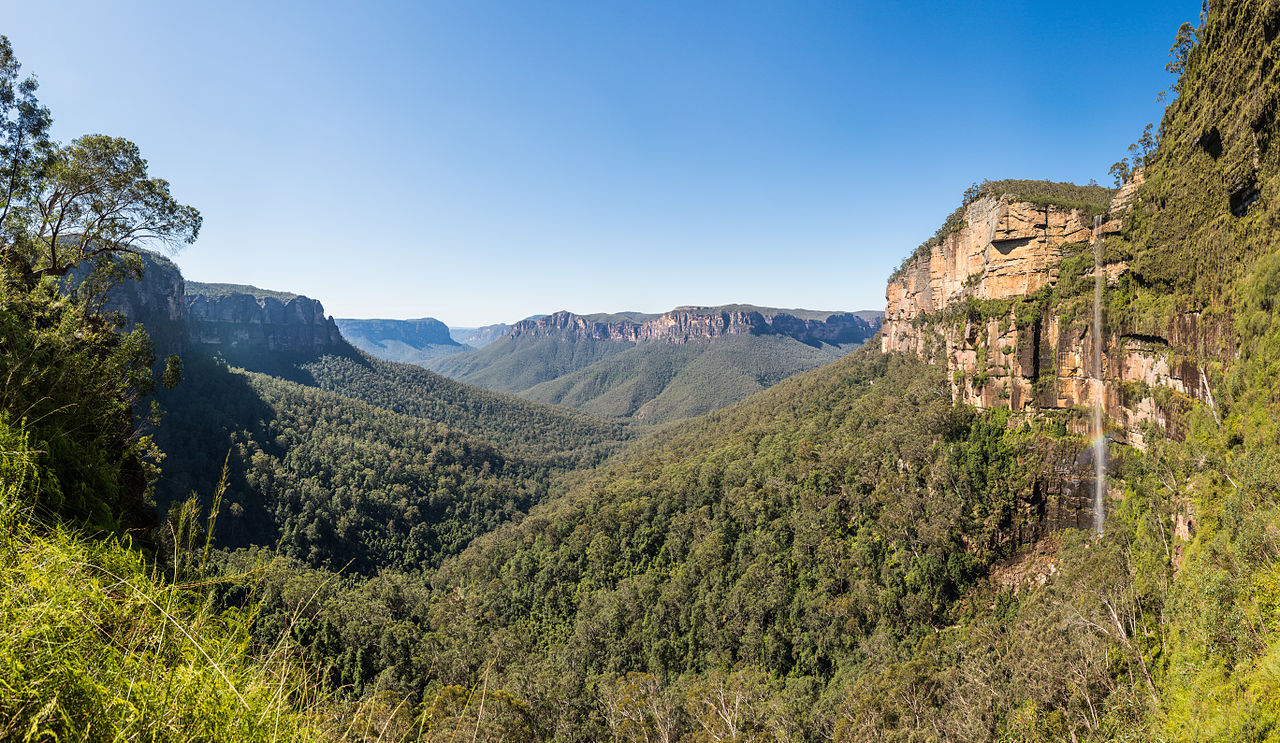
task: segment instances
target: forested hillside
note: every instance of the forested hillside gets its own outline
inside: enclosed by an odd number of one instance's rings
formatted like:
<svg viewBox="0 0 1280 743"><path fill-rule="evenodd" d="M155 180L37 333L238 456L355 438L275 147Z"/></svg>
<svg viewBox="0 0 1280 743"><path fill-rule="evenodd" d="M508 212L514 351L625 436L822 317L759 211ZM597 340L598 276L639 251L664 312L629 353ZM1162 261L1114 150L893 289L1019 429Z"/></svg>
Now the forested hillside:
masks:
<svg viewBox="0 0 1280 743"><path fill-rule="evenodd" d="M1173 52L1179 81L1153 150L1138 155L1146 177L1120 234L1107 240L1105 258L1130 267L1104 289L1105 323L1135 331L1180 312L1196 314L1206 339L1190 362L1204 367L1213 395L1183 400L1171 436L1149 432L1145 451L1114 445L1105 532L1028 528L1045 518L1037 472L1063 479L1059 456L1085 445L1081 410L1026 415L956 406L942 370L870 349L761 393L744 403L641 442L601 469L572 476L568 492L480 539L434 574L431 591L410 592L402 578L332 593L314 616L326 629L309 641L317 657L338 658L329 672L347 682L410 688L422 677L437 712L451 685L481 689L488 708L460 702L439 715L443 729L482 727L491 737L646 740L1268 740L1280 728L1275 589L1280 537L1276 378L1277 211L1270 197L1279 170L1274 136L1278 10L1274 2L1240 0L1215 4L1202 28L1185 27ZM424 644L391 653L369 632L343 633L357 607L372 600L390 625L411 621ZM281 599L273 612L291 613L299 604Z"/></svg>
<svg viewBox="0 0 1280 743"><path fill-rule="evenodd" d="M628 348L582 368L532 386L519 393L527 399L563 405L592 414L609 417L629 417L642 422L665 422L691 417L730 405L800 372L831 362L850 350L840 346L813 347L784 336L729 336L714 340L699 340L679 345L650 343Z"/></svg>
<svg viewBox="0 0 1280 743"><path fill-rule="evenodd" d="M205 357L189 357L182 386L160 397L168 416L159 428L159 444L169 454L156 493L163 505L180 503L190 492L202 493L205 507L225 463L228 477L223 494L216 543L226 547L265 545L312 565L369 574L388 567L407 570L429 569L467 545L471 539L520 513L546 495L548 467L503 453L487 441L463 433L436 420L397 413L331 392L256 373L234 370Z"/></svg>

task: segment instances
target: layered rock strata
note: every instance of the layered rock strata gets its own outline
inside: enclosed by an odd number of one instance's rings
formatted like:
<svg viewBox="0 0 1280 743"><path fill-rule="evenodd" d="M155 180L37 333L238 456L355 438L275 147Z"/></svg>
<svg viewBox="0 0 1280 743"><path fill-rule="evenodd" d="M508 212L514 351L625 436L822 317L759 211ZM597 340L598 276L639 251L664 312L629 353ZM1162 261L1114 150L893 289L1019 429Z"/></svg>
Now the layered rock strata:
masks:
<svg viewBox="0 0 1280 743"><path fill-rule="evenodd" d="M642 321L623 319L600 321L563 311L539 318L524 320L514 325L507 335L514 337L560 337L640 343L647 342L685 343L694 340L737 334L764 335L784 335L811 345L859 343L873 335L878 325L849 313L834 313L821 317L799 317L782 311L767 314L758 310L709 307L679 307L657 317Z"/></svg>
<svg viewBox="0 0 1280 743"><path fill-rule="evenodd" d="M322 351L343 345L344 341L334 320L326 316L320 301L297 295L287 300L271 296L256 296L246 293L235 293L212 297L196 293L187 295L185 304L186 324L191 345L229 349L304 352Z"/></svg>
<svg viewBox="0 0 1280 743"><path fill-rule="evenodd" d="M185 283L179 268L169 259L151 252L140 253L144 270L140 278L128 277L110 289L103 305L103 311L119 313L124 318L126 327L143 326L151 339L158 358L162 359L170 354L181 354L186 347L186 331L184 319ZM72 277L74 281L82 280L85 272L80 272Z"/></svg>
<svg viewBox="0 0 1280 743"><path fill-rule="evenodd" d="M1195 360L1219 349L1229 330L1192 313L1165 318L1138 329L1110 322L1097 350L1089 315L1079 313L1082 304L1092 309L1092 295L1077 302L1074 315L1057 310L1019 314L1015 301L1003 306L991 300L1019 300L1058 283L1063 254L1083 255L1093 239L1117 232L1139 180L1118 192L1095 235L1092 219L1083 211L987 197L976 200L966 210L964 226L909 262L888 284L881 340L883 350L906 352L946 362L956 399L982 408L1007 407L1015 410L1088 408L1101 401L1115 439L1143 447L1146 424L1151 423L1163 434L1178 435L1182 415L1192 399L1212 400L1203 370ZM1127 268L1122 262L1101 266L1108 285L1114 285ZM1101 375L1094 373L1094 351L1100 352ZM1091 262L1086 277L1091 288L1097 270Z"/></svg>

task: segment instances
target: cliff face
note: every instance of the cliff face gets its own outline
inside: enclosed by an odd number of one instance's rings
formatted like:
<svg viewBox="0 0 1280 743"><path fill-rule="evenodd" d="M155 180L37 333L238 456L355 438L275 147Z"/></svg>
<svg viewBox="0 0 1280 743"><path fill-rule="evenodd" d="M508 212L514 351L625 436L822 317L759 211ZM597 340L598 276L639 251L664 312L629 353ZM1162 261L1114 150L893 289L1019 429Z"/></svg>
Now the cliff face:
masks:
<svg viewBox="0 0 1280 743"><path fill-rule="evenodd" d="M339 318L334 321L345 335L367 338L378 342L395 341L417 347L431 345L462 346L450 336L450 329L442 322L433 318L424 318L404 320L366 319L345 319Z"/></svg>
<svg viewBox="0 0 1280 743"><path fill-rule="evenodd" d="M1092 221L1083 211L1007 201L988 197L973 202L966 211L965 226L942 239L941 244L910 262L902 273L887 285L886 308L882 330L883 349L922 352L923 335L912 326L920 316L938 312L953 302L968 297L985 300L1027 295L1055 282L1064 244L1087 241L1092 237Z"/></svg>
<svg viewBox="0 0 1280 743"><path fill-rule="evenodd" d="M122 313L128 327L139 324L145 327L154 345L157 358L162 359L170 354L180 354L186 347L186 333L184 319L185 285L181 272L173 262L162 256L145 252L142 256L144 270L141 279L127 278L110 290L104 304L105 311Z"/></svg>
<svg viewBox="0 0 1280 743"><path fill-rule="evenodd" d="M811 345L857 343L865 340L875 333L876 325L849 313L835 313L822 317L800 317L780 311L768 313L753 309L706 307L679 307L657 317L640 322L628 319L597 321L565 311L540 318L524 320L514 325L509 333L510 337L567 337L579 339L607 340L637 343L648 342L685 343L693 340L739 334L787 336Z"/></svg>
<svg viewBox="0 0 1280 743"><path fill-rule="evenodd" d="M383 359L421 365L433 358L460 352L467 348L451 337L450 329L442 322L433 318L424 318L404 320L376 319L347 319L337 318L335 322L348 342L360 349Z"/></svg>
<svg viewBox="0 0 1280 743"><path fill-rule="evenodd" d="M1200 365L1190 360L1223 348L1231 330L1193 313L1163 317L1132 327L1120 318L1108 318L1099 349L1092 330L1092 286L1099 269L1109 286L1115 287L1128 267L1122 260L1096 267L1090 243L1095 236L1091 219L1082 211L984 197L968 206L964 226L912 261L888 283L881 343L884 350L907 352L945 362L951 374L953 393L958 400L983 408L1008 407L1016 410L1088 408L1101 399L1115 438L1143 446L1143 425L1150 421L1163 433L1176 435L1188 401L1210 396ZM1076 281L1087 282L1088 292L1071 303L1048 304L1041 289L1057 287L1066 256L1086 266ZM1140 178L1117 193L1097 232L1100 239L1118 233ZM1101 375L1094 373L1095 353L1099 354Z"/></svg>
<svg viewBox="0 0 1280 743"><path fill-rule="evenodd" d="M303 296L283 300L275 296L256 296L246 293L230 293L214 296L197 293L188 293L185 304L186 324L191 345L244 350L289 351L313 352L325 350L343 344L343 338L334 320L326 316L320 302Z"/></svg>

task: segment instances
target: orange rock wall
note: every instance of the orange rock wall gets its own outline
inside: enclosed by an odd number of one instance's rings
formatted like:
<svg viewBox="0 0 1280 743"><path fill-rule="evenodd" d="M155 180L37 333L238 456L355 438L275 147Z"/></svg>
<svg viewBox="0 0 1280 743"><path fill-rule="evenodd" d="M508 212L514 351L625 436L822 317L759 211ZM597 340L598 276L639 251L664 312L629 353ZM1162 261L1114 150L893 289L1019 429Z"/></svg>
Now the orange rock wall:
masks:
<svg viewBox="0 0 1280 743"><path fill-rule="evenodd" d="M1181 413L1192 399L1208 399L1209 393L1201 368L1191 361L1170 361L1174 357L1193 357L1205 334L1197 315L1172 316L1158 334L1133 334L1105 322L1100 378L1093 373L1094 341L1090 318L1067 319L1051 313L1020 325L1015 314L981 321L942 319L942 311L951 303L969 298L984 300L1021 297L1057 283L1063 245L1093 240L1092 218L1080 211L983 197L968 206L964 227L906 266L888 285L881 341L883 350L912 353L947 363L956 399L982 408L1007 407L1016 410L1090 408L1101 398L1115 437L1143 447L1143 430L1149 421L1164 433L1176 435ZM1135 184L1118 193L1100 230L1103 235L1118 231ZM1107 283L1115 284L1125 265L1103 266ZM1169 389L1161 408L1151 389ZM1172 348L1194 350L1190 353L1171 354ZM1170 406L1170 398L1183 404Z"/></svg>

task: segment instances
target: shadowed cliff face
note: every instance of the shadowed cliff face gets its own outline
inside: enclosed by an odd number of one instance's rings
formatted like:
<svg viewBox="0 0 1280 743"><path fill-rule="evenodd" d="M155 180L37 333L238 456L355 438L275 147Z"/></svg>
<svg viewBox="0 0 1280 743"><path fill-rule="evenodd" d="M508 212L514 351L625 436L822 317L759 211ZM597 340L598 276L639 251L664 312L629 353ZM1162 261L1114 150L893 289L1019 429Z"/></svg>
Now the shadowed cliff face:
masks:
<svg viewBox="0 0 1280 743"><path fill-rule="evenodd" d="M873 335L878 326L850 313L831 313L821 317L800 317L780 311L767 313L752 309L705 307L680 307L644 322L627 319L599 321L564 311L540 318L524 320L514 325L508 335L513 338L526 337L560 337L564 338L619 341L636 343L649 342L685 343L693 340L740 334L788 336L809 345L859 343Z"/></svg>
<svg viewBox="0 0 1280 743"><path fill-rule="evenodd" d="M156 356L161 359L170 354L180 354L186 347L186 335L184 321L185 285L181 272L173 262L161 256L147 253L144 257L144 273L140 279L127 279L109 293L105 306L105 310L122 312L128 325L140 324L145 327L155 347Z"/></svg>
<svg viewBox="0 0 1280 743"><path fill-rule="evenodd" d="M1141 173L1116 195L1095 236L1091 220L1083 211L982 197L968 207L964 226L912 261L887 286L881 349L911 353L947 364L956 399L982 408L1007 407L1017 410L1088 408L1100 400L1118 438L1142 447L1144 423L1154 423L1160 431L1176 436L1189 401L1209 395L1201 369L1180 350L1191 350L1196 358L1229 345L1230 328L1192 314L1173 314L1132 328L1121 318L1107 323L1102 339L1100 380L1092 372L1095 340L1081 308L1092 311L1091 298L1079 297L1072 302L1048 302L1046 291L1060 289L1066 258L1074 261L1072 280L1092 282L1096 269L1090 242L1118 234L1142 178ZM1129 268L1124 261L1104 259L1101 267L1108 286L1115 287ZM1157 396L1149 393L1160 388L1176 394Z"/></svg>
<svg viewBox="0 0 1280 743"><path fill-rule="evenodd" d="M207 296L203 294L187 294L185 304L186 323L190 343L194 346L246 350L314 352L345 345L334 319L326 317L321 302L299 295L285 301L273 296L256 297L250 294L233 293L220 296Z"/></svg>

